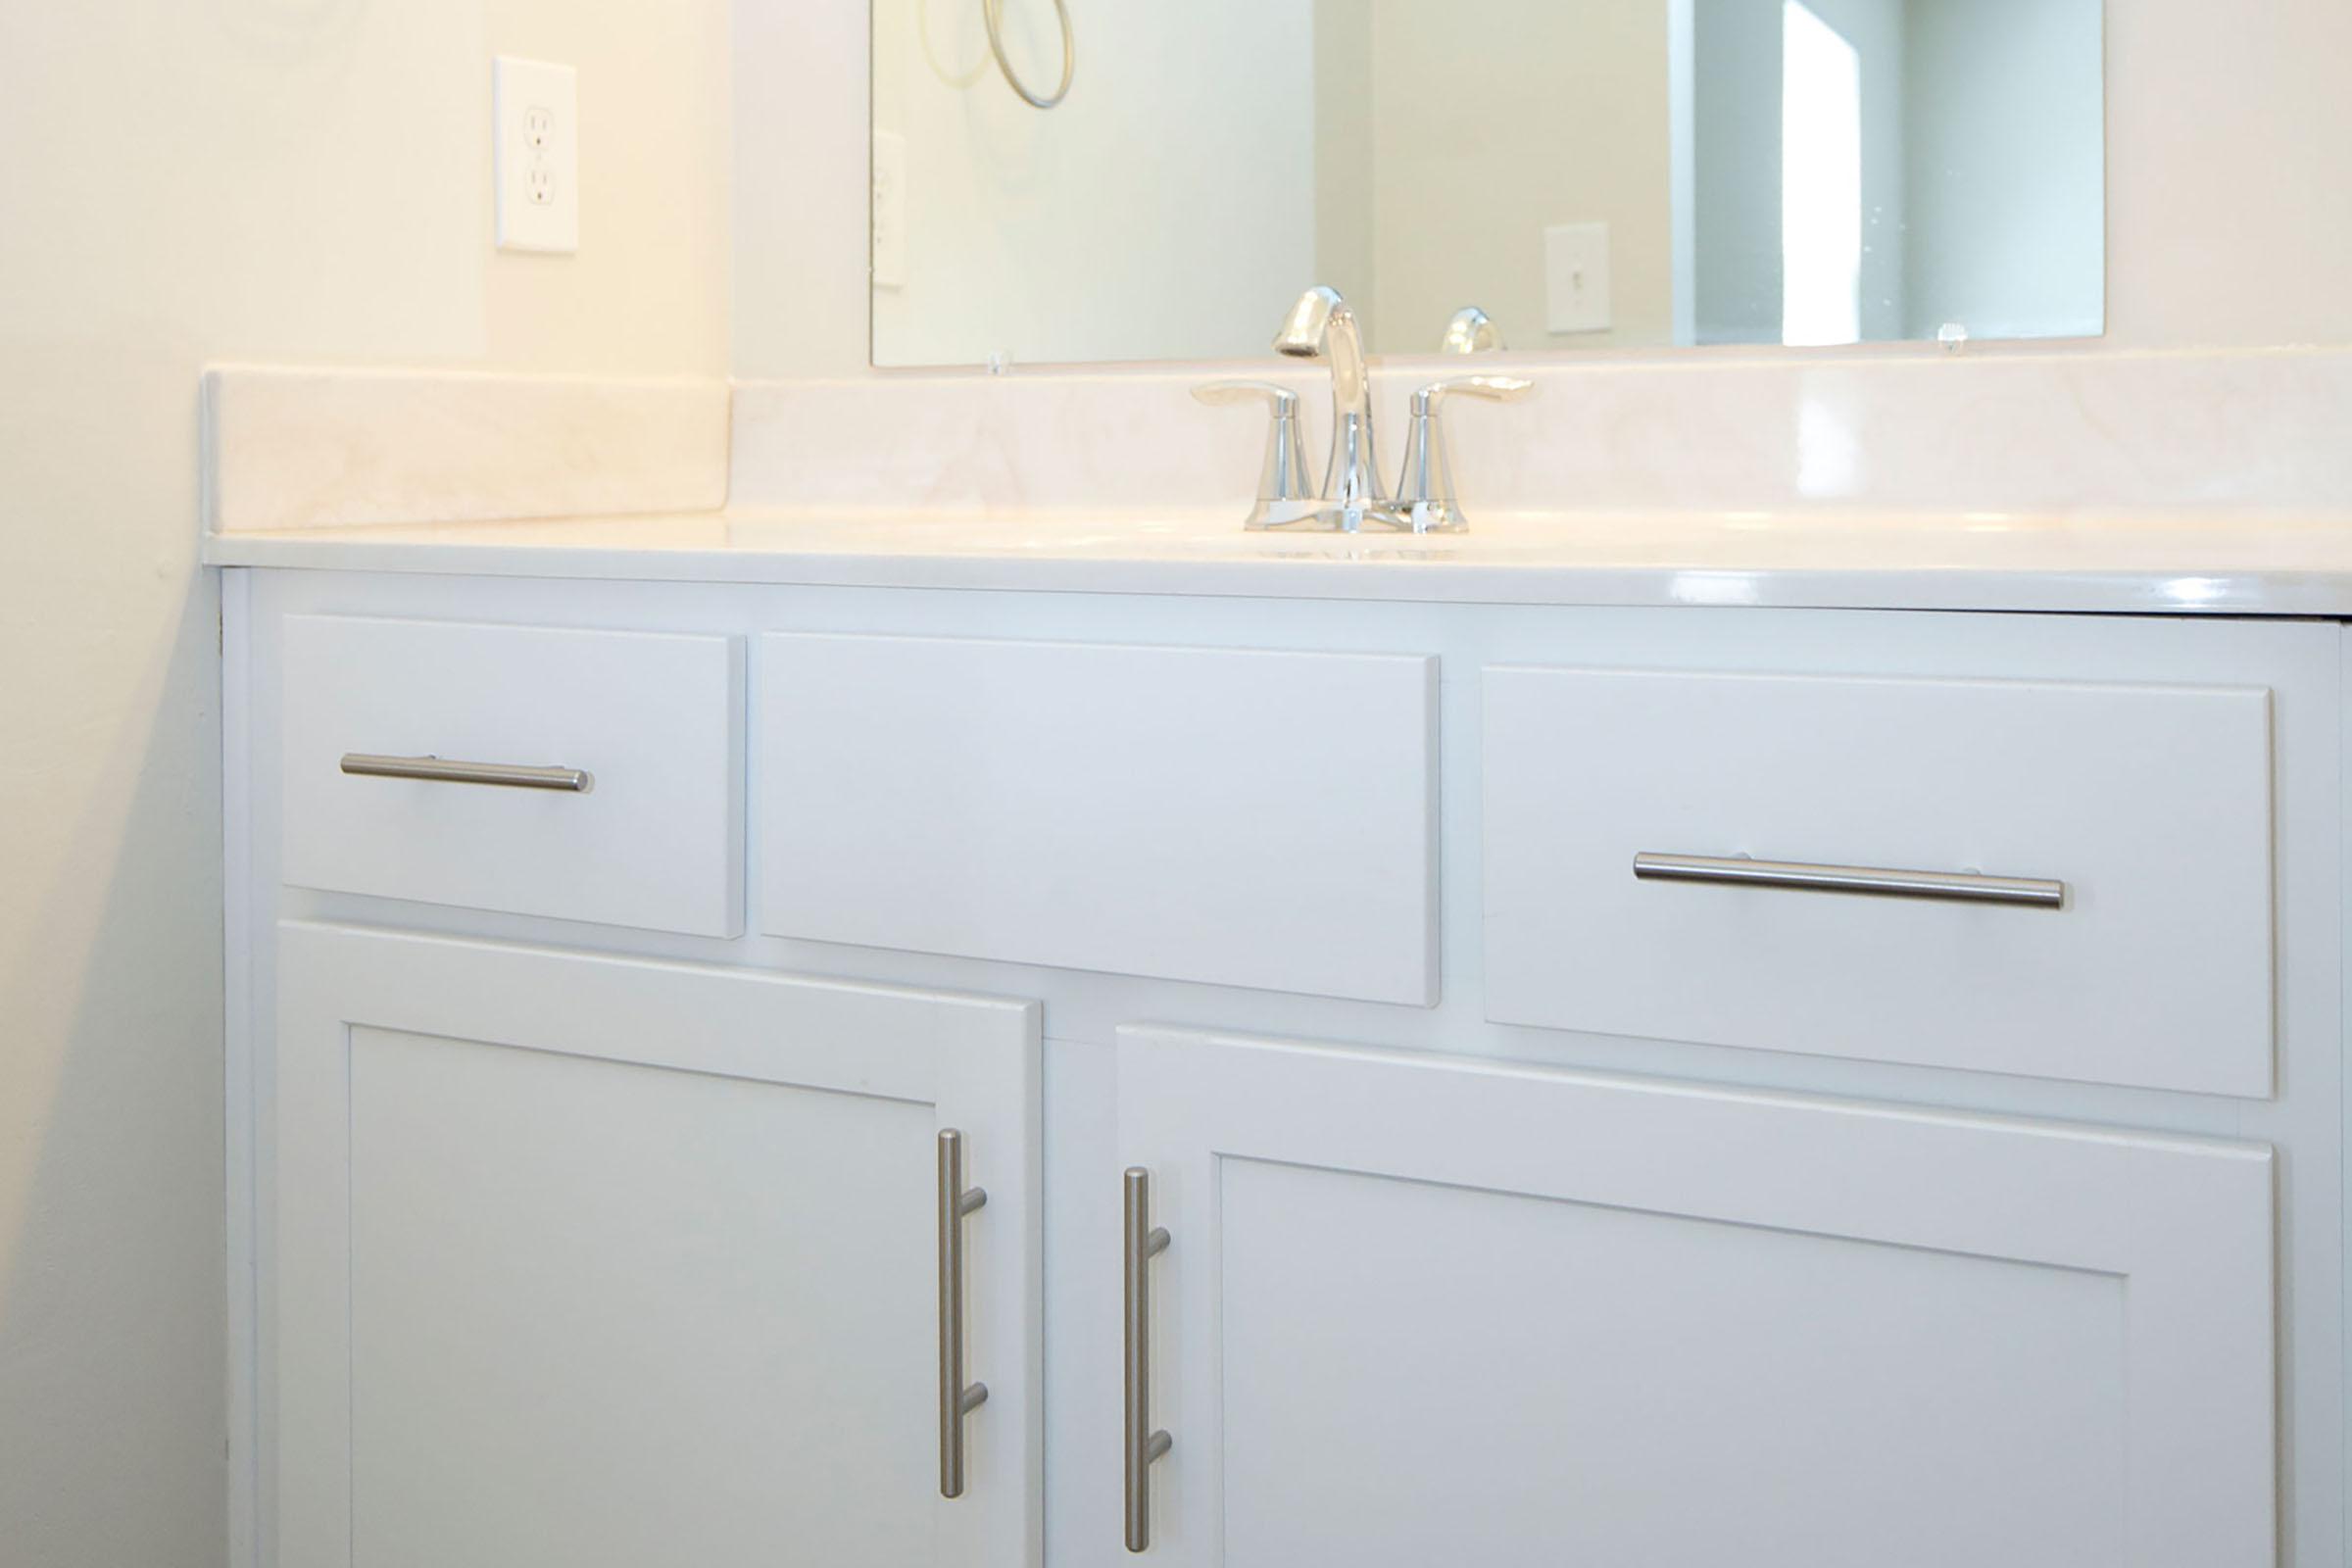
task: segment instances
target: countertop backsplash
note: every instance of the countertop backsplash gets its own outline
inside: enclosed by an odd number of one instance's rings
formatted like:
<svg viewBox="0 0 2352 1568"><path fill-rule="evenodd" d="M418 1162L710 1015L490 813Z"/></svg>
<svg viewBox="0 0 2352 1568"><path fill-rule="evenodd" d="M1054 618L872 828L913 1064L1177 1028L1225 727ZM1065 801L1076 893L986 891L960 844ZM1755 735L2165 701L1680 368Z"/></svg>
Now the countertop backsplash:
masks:
<svg viewBox="0 0 2352 1568"><path fill-rule="evenodd" d="M1330 420L1321 368L1269 363L1181 370L879 374L853 379L738 383L222 366L205 376L208 527L213 533L746 510L846 518L924 513L953 517L1199 513L1245 507L1263 449L1262 415L1194 403L1192 385L1240 370L1299 391L1311 466L1319 467ZM1539 395L1518 405L1455 404L1446 416L1462 501L1472 514L1802 513L2197 515L2352 514L2352 350L1716 357L1671 361L1405 362L1376 372L1385 464L1401 459L1406 398L1428 380L1504 367L1539 382Z"/></svg>

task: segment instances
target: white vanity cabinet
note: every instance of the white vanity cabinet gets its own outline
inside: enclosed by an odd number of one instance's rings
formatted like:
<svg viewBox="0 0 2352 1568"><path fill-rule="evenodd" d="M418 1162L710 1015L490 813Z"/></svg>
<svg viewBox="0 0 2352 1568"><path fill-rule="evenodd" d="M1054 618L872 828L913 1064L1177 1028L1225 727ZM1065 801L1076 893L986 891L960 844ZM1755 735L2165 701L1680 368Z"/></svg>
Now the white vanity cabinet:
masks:
<svg viewBox="0 0 2352 1568"><path fill-rule="evenodd" d="M646 1563L876 1563L1010 1568L1037 1560L1039 1459L1037 1013L1005 1003L312 924L280 929L262 1351L273 1399L274 1561L289 1565L434 1564L434 1568L642 1568ZM951 1415L937 1397L941 1336L960 1322L963 1367L987 1399ZM942 1140L951 1134L962 1180L942 1183ZM943 1465L954 1462L963 1496L943 1498ZM948 1192L986 1194L968 1214Z"/></svg>
<svg viewBox="0 0 2352 1568"><path fill-rule="evenodd" d="M2215 1567L2275 1562L2271 1152L2265 1148L1345 1050L1138 1027L1119 1040L1119 1140L1138 1235L1169 1234L1156 1258L1135 1251L1149 1307L1129 1328L1152 1372L1127 1441L1170 1437L1136 1501L1153 1556L1181 1564L1710 1564L1779 1568Z"/></svg>
<svg viewBox="0 0 2352 1568"><path fill-rule="evenodd" d="M2334 1568L2344 1560L2344 634L2336 623L1321 600L277 569L235 570L225 584L236 1568L768 1568L1423 1567ZM1653 855L2052 886L2057 900L1928 902L1634 874ZM435 758L594 779L586 791L447 782ZM347 770L352 753L413 760L415 777Z"/></svg>

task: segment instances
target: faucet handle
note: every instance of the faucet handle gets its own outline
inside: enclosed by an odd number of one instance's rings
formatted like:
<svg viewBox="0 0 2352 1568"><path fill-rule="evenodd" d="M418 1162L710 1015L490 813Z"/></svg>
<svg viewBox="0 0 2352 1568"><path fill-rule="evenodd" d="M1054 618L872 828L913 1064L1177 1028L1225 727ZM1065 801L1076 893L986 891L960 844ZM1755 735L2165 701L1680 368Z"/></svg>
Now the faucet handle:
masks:
<svg viewBox="0 0 2352 1568"><path fill-rule="evenodd" d="M1491 401L1520 401L1536 391L1535 382L1524 378L1479 375L1447 379L1424 386L1413 394L1411 412L1415 418L1437 415L1445 398L1456 395L1472 396Z"/></svg>
<svg viewBox="0 0 2352 1568"><path fill-rule="evenodd" d="M1266 402L1277 419L1296 417L1299 401L1298 395L1292 389L1272 382L1252 379L1224 379L1201 384L1193 388L1193 397L1206 406L1227 406L1256 402Z"/></svg>
<svg viewBox="0 0 2352 1568"><path fill-rule="evenodd" d="M1299 396L1294 391L1273 382L1229 378L1194 387L1193 397L1207 407L1261 403L1268 406L1271 416L1255 500L1244 527L1259 531L1294 524L1312 516L1317 507L1314 488L1306 469L1298 416Z"/></svg>
<svg viewBox="0 0 2352 1568"><path fill-rule="evenodd" d="M1408 445L1396 505L1417 533L1462 531L1468 526L1456 497L1448 444L1439 416L1446 399L1458 395L1493 401L1518 401L1536 392L1535 382L1520 377L1471 376L1443 380L1423 387L1412 395Z"/></svg>

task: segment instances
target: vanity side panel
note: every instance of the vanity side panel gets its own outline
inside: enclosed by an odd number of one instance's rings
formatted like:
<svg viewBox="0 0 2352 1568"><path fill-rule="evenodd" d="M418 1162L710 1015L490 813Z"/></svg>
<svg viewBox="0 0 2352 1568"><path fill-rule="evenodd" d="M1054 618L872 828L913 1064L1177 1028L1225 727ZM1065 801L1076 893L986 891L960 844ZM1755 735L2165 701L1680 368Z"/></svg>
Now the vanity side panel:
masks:
<svg viewBox="0 0 2352 1568"><path fill-rule="evenodd" d="M815 635L771 635L760 640L759 681L761 931L775 936L1422 1006L1436 1004L1436 660L1423 657Z"/></svg>

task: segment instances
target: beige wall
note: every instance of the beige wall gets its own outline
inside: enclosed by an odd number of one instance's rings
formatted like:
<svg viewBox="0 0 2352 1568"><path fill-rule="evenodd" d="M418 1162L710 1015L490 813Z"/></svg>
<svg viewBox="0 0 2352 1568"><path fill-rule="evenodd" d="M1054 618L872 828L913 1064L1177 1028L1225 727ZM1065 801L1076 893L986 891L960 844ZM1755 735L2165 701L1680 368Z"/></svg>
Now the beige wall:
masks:
<svg viewBox="0 0 2352 1568"><path fill-rule="evenodd" d="M2100 345L2130 348L2352 342L2352 290L2343 287L2341 257L2352 248L2352 182L2342 177L2342 149L2352 145L2352 95L2341 91L2341 62L2352 57L2352 8L2337 0L2278 0L2224 11L2203 0L2113 0L2109 5L2109 333ZM792 39L793 49L743 80L743 92L769 98L801 160L764 169L757 218L747 180L741 256L766 267L794 304L776 319L739 315L737 368L752 375L861 373L864 368L864 8L832 0L739 0L739 24ZM1935 353L1928 347L1871 353Z"/></svg>
<svg viewBox="0 0 2352 1568"><path fill-rule="evenodd" d="M1377 211L1374 160L1376 110L1373 94L1376 0L1338 5L1325 0L1314 9L1314 97L1312 199L1315 222L1314 265L1318 282L1338 289L1366 315L1376 300ZM1366 323L1377 348L1379 321Z"/></svg>
<svg viewBox="0 0 2352 1568"><path fill-rule="evenodd" d="M1385 353L1433 353L1453 311L1471 303L1487 310L1515 349L1587 349L1671 341L1674 319L1667 38L1659 0L1377 0L1374 5L1375 346ZM1554 336L1548 332L1544 235L1548 225L1591 221L1609 224L1614 326L1609 332ZM1495 156L1494 126L1513 126L1531 148L1524 157Z"/></svg>
<svg viewBox="0 0 2352 1568"><path fill-rule="evenodd" d="M197 568L197 369L215 357L653 372L722 372L726 356L725 0L10 0L0 7L0 1556L13 1568L200 1568L225 1559L218 678L215 587ZM585 246L576 261L497 257L490 247L487 60L499 50L569 62L580 68Z"/></svg>

